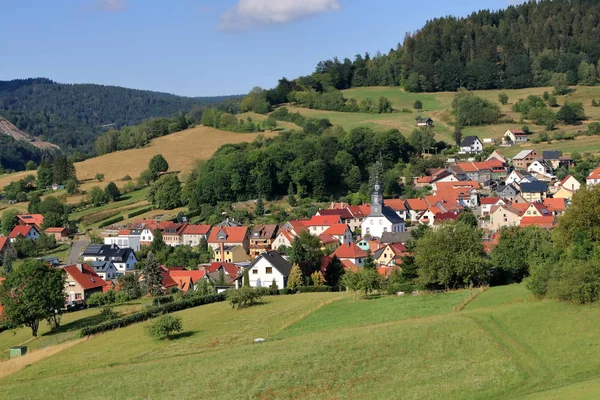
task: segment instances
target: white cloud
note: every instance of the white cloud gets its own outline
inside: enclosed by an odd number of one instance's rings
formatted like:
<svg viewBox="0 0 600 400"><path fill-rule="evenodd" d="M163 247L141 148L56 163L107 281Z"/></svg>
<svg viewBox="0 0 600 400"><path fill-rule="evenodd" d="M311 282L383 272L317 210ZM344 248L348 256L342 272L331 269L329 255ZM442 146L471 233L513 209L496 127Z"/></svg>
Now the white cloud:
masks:
<svg viewBox="0 0 600 400"><path fill-rule="evenodd" d="M281 24L323 13L340 9L339 0L238 0L237 5L227 10L221 17L220 29L239 31L262 25L277 24Z"/></svg>

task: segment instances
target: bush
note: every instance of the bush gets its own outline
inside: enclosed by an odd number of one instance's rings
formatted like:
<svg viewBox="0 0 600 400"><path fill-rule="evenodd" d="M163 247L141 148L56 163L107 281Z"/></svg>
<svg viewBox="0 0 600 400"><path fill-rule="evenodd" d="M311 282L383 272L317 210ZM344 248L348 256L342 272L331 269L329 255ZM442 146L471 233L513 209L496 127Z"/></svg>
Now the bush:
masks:
<svg viewBox="0 0 600 400"><path fill-rule="evenodd" d="M108 210L106 211L105 211L89 214L81 218L81 222L85 225L88 225L96 223L115 216L121 213L117 210Z"/></svg>
<svg viewBox="0 0 600 400"><path fill-rule="evenodd" d="M153 207L147 207L127 214L127 217L128 219L148 212L153 210Z"/></svg>
<svg viewBox="0 0 600 400"><path fill-rule="evenodd" d="M288 288L284 288L279 290L279 295L288 295L296 293L292 290Z"/></svg>
<svg viewBox="0 0 600 400"><path fill-rule="evenodd" d="M98 325L86 327L80 330L80 337L88 336L116 329L124 327L156 317L161 315L175 312L207 304L224 301L226 300L226 295L223 293L213 295L198 297L193 297L159 306L150 306L136 313L127 315L123 317L110 321L104 322Z"/></svg>
<svg viewBox="0 0 600 400"><path fill-rule="evenodd" d="M122 316L123 315L119 312L109 307L104 307L101 311L99 315L106 321L110 321L118 318Z"/></svg>
<svg viewBox="0 0 600 400"><path fill-rule="evenodd" d="M170 315L163 315L154 323L147 327L148 333L153 337L161 339L168 338L172 333L179 332L183 330L182 322L181 318L176 316Z"/></svg>
<svg viewBox="0 0 600 400"><path fill-rule="evenodd" d="M86 304L90 307L94 307L107 305L112 304L116 302L116 293L113 289L105 293L94 293L86 300Z"/></svg>
<svg viewBox="0 0 600 400"><path fill-rule="evenodd" d="M242 307L254 305L254 303L260 300L262 296L259 290L249 287L243 287L237 290L231 289L226 291L226 296L233 308L237 307L238 309Z"/></svg>
<svg viewBox="0 0 600 400"><path fill-rule="evenodd" d="M331 292L331 287L326 285L322 285L320 286L301 286L297 288L297 291L301 293L325 292Z"/></svg>
<svg viewBox="0 0 600 400"><path fill-rule="evenodd" d="M174 297L171 295L167 295L165 296L158 296L153 298L152 304L155 306L159 306L164 304L171 303L174 301Z"/></svg>
<svg viewBox="0 0 600 400"><path fill-rule="evenodd" d="M100 224L99 227L99 228L103 228L109 226L113 224L124 220L124 218L123 216L119 216L105 221Z"/></svg>

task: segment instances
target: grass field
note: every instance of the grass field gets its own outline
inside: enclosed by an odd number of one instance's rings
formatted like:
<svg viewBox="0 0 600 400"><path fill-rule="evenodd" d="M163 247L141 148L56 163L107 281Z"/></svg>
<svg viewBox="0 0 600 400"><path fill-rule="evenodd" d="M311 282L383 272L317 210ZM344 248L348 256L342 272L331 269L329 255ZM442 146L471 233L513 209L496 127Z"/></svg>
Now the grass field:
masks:
<svg viewBox="0 0 600 400"><path fill-rule="evenodd" d="M416 297L387 297L355 300L350 294L321 293L270 297L258 306L234 311L225 303L212 304L176 313L183 319L184 332L171 340L159 341L148 337L143 323L103 334L77 344L0 380L0 391L10 398L61 398L65 392L76 392L80 398L203 398L220 399L243 398L276 399L283 398L336 399L595 399L600 387L600 338L597 334L598 307L582 307L550 301L534 301L521 284L506 287L492 288L480 294L460 313L453 310L470 294L466 291ZM267 337L267 343L253 345L252 338ZM16 340L6 341L7 331L0 335L4 347ZM92 380L94 385L80 384Z"/></svg>

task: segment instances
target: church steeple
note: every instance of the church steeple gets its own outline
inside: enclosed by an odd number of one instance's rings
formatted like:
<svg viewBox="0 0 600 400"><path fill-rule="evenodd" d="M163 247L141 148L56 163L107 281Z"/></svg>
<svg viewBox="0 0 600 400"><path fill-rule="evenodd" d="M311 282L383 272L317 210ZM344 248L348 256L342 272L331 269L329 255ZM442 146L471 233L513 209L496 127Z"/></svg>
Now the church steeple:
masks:
<svg viewBox="0 0 600 400"><path fill-rule="evenodd" d="M383 216L383 210L384 204L381 187L378 178L374 186L374 190L372 194L371 207L370 216Z"/></svg>

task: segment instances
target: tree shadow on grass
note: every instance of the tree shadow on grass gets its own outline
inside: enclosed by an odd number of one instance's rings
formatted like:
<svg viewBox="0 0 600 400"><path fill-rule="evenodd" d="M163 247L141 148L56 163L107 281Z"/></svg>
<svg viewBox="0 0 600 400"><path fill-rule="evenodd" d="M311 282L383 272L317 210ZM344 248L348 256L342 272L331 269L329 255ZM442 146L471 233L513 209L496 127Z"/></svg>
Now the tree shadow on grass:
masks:
<svg viewBox="0 0 600 400"><path fill-rule="evenodd" d="M79 319L75 321L60 325L59 327L51 331L45 333L41 336L51 336L55 334L61 333L68 332L80 329L87 326L97 325L105 321L104 317L99 314L91 315L87 317Z"/></svg>
<svg viewBox="0 0 600 400"><path fill-rule="evenodd" d="M378 294L370 294L365 297L362 298L365 300L374 300L379 299L385 296L383 296L383 294L376 293Z"/></svg>
<svg viewBox="0 0 600 400"><path fill-rule="evenodd" d="M193 336L200 332L198 331L186 331L176 334L169 335L166 337L170 340L175 340L192 337Z"/></svg>

